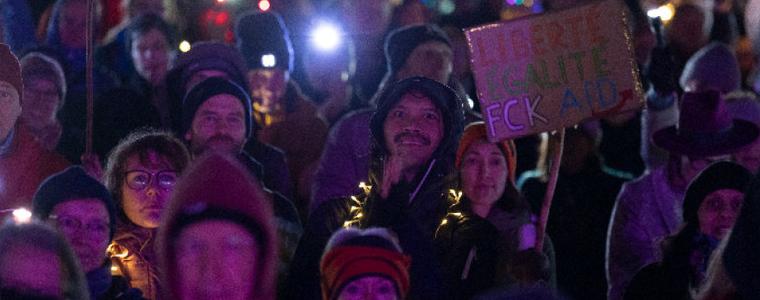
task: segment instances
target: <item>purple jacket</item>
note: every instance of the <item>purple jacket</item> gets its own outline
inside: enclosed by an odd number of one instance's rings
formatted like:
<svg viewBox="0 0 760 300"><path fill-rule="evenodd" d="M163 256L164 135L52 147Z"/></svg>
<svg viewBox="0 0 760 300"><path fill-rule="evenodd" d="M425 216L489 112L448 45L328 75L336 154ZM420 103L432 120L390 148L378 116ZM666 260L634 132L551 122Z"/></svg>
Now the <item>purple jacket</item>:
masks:
<svg viewBox="0 0 760 300"><path fill-rule="evenodd" d="M360 182L367 182L369 169L370 142L371 136L369 124L375 109L365 109L349 113L338 121L330 131L313 181L310 205L309 211L313 211L316 207L330 199L348 197L358 193L358 186Z"/></svg>
<svg viewBox="0 0 760 300"><path fill-rule="evenodd" d="M634 181L624 184L614 207L608 234L606 263L609 288L608 299L613 300L622 299L625 288L636 273L645 266L659 260L659 242L664 238L674 233L682 222L682 203L684 195L682 191L675 191L670 187L665 171L665 166L659 166Z"/></svg>

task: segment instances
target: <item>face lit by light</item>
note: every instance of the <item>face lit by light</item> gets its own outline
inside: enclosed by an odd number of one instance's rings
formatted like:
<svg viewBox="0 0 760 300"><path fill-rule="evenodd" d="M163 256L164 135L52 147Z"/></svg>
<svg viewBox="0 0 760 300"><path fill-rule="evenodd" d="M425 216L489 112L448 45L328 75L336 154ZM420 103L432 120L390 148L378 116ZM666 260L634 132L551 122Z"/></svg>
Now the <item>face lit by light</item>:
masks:
<svg viewBox="0 0 760 300"><path fill-rule="evenodd" d="M462 159L460 175L463 192L470 199L474 205L492 206L501 197L504 192L508 178L508 165L503 153L495 144L489 143L485 138L471 144L464 154Z"/></svg>
<svg viewBox="0 0 760 300"><path fill-rule="evenodd" d="M442 113L427 96L414 92L404 94L398 103L390 109L383 126L385 142L390 154L407 161L409 167L420 166L432 158L433 153L438 147L443 137L443 120Z"/></svg>
<svg viewBox="0 0 760 300"><path fill-rule="evenodd" d="M153 29L141 35L135 34L132 37L133 41L131 51L131 55L135 68L140 76L147 80L151 85L156 86L162 83L167 73L169 61L169 45L166 37L159 29Z"/></svg>
<svg viewBox="0 0 760 300"><path fill-rule="evenodd" d="M702 233L719 240L723 238L733 226L740 211L742 206L744 195L742 192L732 189L721 189L708 194L702 202L699 208L698 213L699 228Z"/></svg>
<svg viewBox="0 0 760 300"><path fill-rule="evenodd" d="M246 123L245 116L246 112L240 100L234 96L227 94L220 94L212 97L202 103L196 112L190 130L185 134L185 139L190 142L191 150L194 154L200 154L210 150L219 153L235 155L240 152L246 139Z"/></svg>
<svg viewBox="0 0 760 300"><path fill-rule="evenodd" d="M241 300L254 299L254 283L257 282L256 265L259 259L258 254L258 245L252 235L243 227L233 222L220 220L209 220L189 225L181 231L176 243L177 272L175 273L178 281L178 294L182 300Z"/></svg>
<svg viewBox="0 0 760 300"><path fill-rule="evenodd" d="M149 184L142 190L135 190L129 187L125 179L121 186L122 198L122 207L127 218L138 226L145 228L157 228L160 222L160 217L167 203L173 192L173 188L163 188L159 186L157 177L158 172L173 171L169 161L154 151L148 151L145 161L141 161L139 154L134 154L127 159L125 170L130 171L143 171L149 174L153 174L149 180Z"/></svg>
<svg viewBox="0 0 760 300"><path fill-rule="evenodd" d="M364 276L350 282L342 289L338 297L339 300L362 300L366 299L385 300L392 300L399 299L395 284L390 280L386 278L378 276Z"/></svg>
<svg viewBox="0 0 760 300"><path fill-rule="evenodd" d="M101 267L105 258L106 249L110 241L110 218L107 210L104 204L101 200L88 198L89 199L79 199L66 201L55 206L52 211L50 221L63 235L69 243L79 259L82 269L86 273Z"/></svg>

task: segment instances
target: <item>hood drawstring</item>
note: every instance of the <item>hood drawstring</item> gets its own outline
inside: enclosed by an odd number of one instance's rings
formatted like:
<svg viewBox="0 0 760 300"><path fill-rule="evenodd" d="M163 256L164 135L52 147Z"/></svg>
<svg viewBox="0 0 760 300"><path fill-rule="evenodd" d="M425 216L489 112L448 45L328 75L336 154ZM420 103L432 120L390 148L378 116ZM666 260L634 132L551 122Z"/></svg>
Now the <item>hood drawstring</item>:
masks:
<svg viewBox="0 0 760 300"><path fill-rule="evenodd" d="M410 194L409 203L410 205L414 199L425 182L435 163L436 163L436 159L432 159L427 169L427 170L415 189L413 193Z"/></svg>

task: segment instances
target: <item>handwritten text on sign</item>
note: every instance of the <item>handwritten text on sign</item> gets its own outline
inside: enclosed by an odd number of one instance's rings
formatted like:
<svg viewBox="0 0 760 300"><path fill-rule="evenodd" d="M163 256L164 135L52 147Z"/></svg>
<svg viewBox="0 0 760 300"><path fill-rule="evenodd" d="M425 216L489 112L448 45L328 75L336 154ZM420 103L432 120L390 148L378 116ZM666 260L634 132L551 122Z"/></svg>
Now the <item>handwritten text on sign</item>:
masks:
<svg viewBox="0 0 760 300"><path fill-rule="evenodd" d="M624 9L614 0L608 0L568 10L469 29L466 33L471 53L473 70L482 111L489 130L489 138L494 141L537 133L574 125L585 119L639 109L643 106L643 100L630 40L626 27Z"/></svg>

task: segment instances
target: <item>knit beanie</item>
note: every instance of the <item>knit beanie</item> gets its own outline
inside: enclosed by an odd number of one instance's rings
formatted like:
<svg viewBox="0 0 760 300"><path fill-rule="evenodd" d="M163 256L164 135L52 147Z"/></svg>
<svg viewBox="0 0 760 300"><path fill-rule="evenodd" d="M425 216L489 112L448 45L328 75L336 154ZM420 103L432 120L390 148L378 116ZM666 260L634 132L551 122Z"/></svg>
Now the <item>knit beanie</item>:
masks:
<svg viewBox="0 0 760 300"><path fill-rule="evenodd" d="M405 64L408 56L419 46L426 42L433 41L442 42L451 48L451 43L447 35L438 26L431 24L424 24L420 25L412 25L399 28L391 32L386 39L384 47L386 59L388 63L388 72L393 75L400 70Z"/></svg>
<svg viewBox="0 0 760 300"><path fill-rule="evenodd" d="M685 193L683 208L683 219L685 223L698 224L698 218L697 213L706 196L715 191L723 189L732 189L744 193L752 178L752 174L742 166L728 161L721 161L712 164L704 170L689 184Z"/></svg>
<svg viewBox="0 0 760 300"><path fill-rule="evenodd" d="M15 55L11 51L8 45L0 43L0 81L4 81L15 87L19 95L19 102L21 102L23 98L23 86L21 74L21 69L19 61Z"/></svg>
<svg viewBox="0 0 760 300"><path fill-rule="evenodd" d="M194 43L189 51L179 55L171 72L171 77L178 77L181 84L180 89L185 89L188 82L195 73L205 70L216 70L221 71L229 75L230 79L234 81L239 85L246 86L246 70L244 61L237 49L225 44L218 42L211 42L206 41L202 42Z"/></svg>
<svg viewBox="0 0 760 300"><path fill-rule="evenodd" d="M405 299L409 291L410 283L409 269L411 262L411 258L403 254L386 238L376 235L359 235L348 239L333 247L328 247L320 263L322 295L325 300L336 299L345 286L352 281L367 276L379 276L392 281L396 287L401 299ZM347 231L339 231L332 237L340 239L340 235ZM349 231L349 235L354 234Z"/></svg>
<svg viewBox="0 0 760 300"><path fill-rule="evenodd" d="M247 93L240 86L229 80L218 77L212 77L205 80L193 87L187 94L184 99L182 107L182 123L181 134L188 132L191 128L192 124L196 112L203 103L214 96L224 94L232 95L240 101L243 106L246 130L246 138L250 136L252 123L251 116L251 101Z"/></svg>
<svg viewBox="0 0 760 300"><path fill-rule="evenodd" d="M32 209L33 216L40 220L44 220L48 219L55 206L66 201L84 199L96 199L102 201L108 212L109 216L110 238L112 238L115 230L116 219L115 214L116 209L110 193L105 186L95 179L88 175L82 167L78 166L71 166L64 170L49 177L41 183L33 198Z"/></svg>
<svg viewBox="0 0 760 300"><path fill-rule="evenodd" d="M717 90L724 94L734 91L740 87L741 79L740 71L737 59L732 50L726 45L720 42L712 42L695 53L687 62L679 80L680 87L685 88L689 82L694 81L704 88Z"/></svg>
<svg viewBox="0 0 760 300"><path fill-rule="evenodd" d="M30 52L22 57L20 61L22 77L25 84L29 84L31 80L42 79L52 82L57 88L60 99L58 108L62 108L65 97L67 87L64 73L60 63L53 58L41 52Z"/></svg>
<svg viewBox="0 0 760 300"><path fill-rule="evenodd" d="M256 241L258 252L256 271L257 278L253 288L255 299L274 299L274 290L277 247L277 237L275 233L272 207L262 187L244 166L232 157L212 154L199 157L185 170L176 187L165 213L165 217L159 227L158 242L159 259L165 281L168 285L166 292L170 293L177 290L176 276L171 276L177 273L175 246L176 240L187 226L205 221L214 220L230 221L246 229ZM166 299L175 299L177 295L167 295Z"/></svg>
<svg viewBox="0 0 760 300"><path fill-rule="evenodd" d="M238 21L235 28L237 43L237 47L242 54L247 64L249 70L270 67L275 67L291 72L293 69L294 59L292 43L287 29L282 19L278 14L271 12L250 12L241 16ZM262 56L272 54L275 58L273 66L263 64Z"/></svg>
<svg viewBox="0 0 760 300"><path fill-rule="evenodd" d="M482 139L487 141L487 133L485 123L481 121L477 121L468 125L464 130L460 139L456 154L455 166L458 171L461 167L463 156L469 147L475 142ZM516 164L517 160L516 155L516 148L514 142L511 140L504 140L497 143L496 144L501 150L505 157L507 164L509 179L514 185L516 173Z"/></svg>

